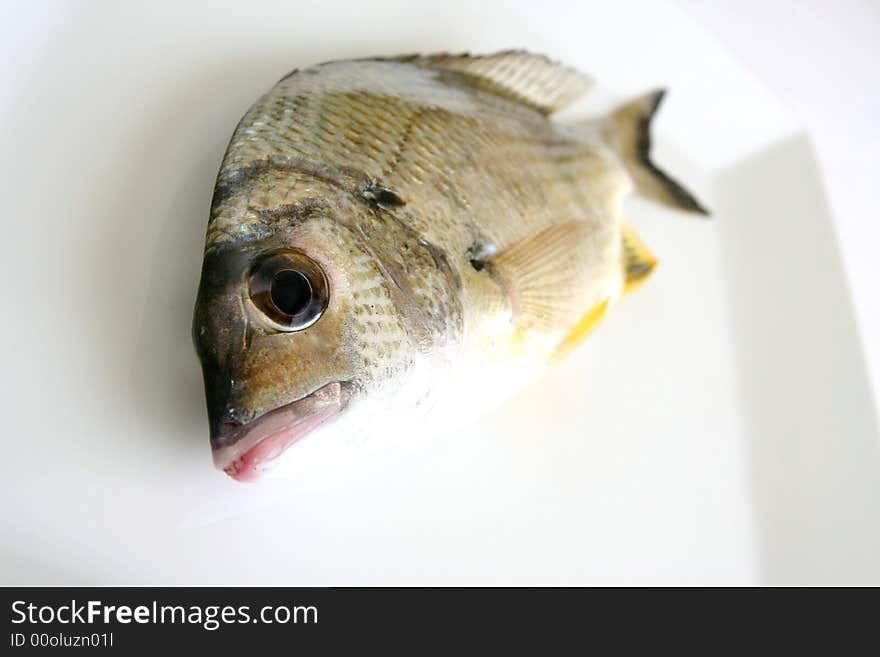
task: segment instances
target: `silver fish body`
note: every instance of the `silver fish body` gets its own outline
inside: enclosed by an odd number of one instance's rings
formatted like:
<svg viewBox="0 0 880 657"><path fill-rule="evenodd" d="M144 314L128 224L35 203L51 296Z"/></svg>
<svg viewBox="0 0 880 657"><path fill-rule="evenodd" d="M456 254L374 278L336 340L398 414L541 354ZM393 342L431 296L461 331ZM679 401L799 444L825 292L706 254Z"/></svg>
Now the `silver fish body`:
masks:
<svg viewBox="0 0 880 657"><path fill-rule="evenodd" d="M411 429L428 417L438 424L473 416L530 382L572 349L623 291L646 277L655 262L619 214L622 197L632 189L689 211L703 211L693 197L649 161L648 124L661 95L646 95L602 119L565 126L549 116L588 89L589 80L540 56L510 52L481 57L439 55L333 62L288 74L254 105L238 125L220 168L208 227L204 266L194 320L194 338L203 365L215 463L237 479L254 480L296 442L342 441Z"/></svg>

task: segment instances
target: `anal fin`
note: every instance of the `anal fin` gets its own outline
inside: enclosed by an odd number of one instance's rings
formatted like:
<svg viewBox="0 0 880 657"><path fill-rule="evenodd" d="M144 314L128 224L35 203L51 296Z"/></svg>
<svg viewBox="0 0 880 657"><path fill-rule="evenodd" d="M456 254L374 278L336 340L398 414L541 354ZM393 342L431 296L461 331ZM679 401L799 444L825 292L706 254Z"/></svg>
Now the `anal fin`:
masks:
<svg viewBox="0 0 880 657"><path fill-rule="evenodd" d="M657 258L644 243L630 224L623 222L621 226L621 232L624 273L625 277L623 291L627 293L632 291L641 285L651 274L658 264Z"/></svg>

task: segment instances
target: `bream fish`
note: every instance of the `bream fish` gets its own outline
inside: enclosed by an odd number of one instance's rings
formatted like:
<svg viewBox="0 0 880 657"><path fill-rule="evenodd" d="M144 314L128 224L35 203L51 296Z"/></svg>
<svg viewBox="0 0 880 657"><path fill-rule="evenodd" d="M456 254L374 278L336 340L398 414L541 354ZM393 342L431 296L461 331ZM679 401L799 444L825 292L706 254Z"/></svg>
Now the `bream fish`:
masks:
<svg viewBox="0 0 880 657"><path fill-rule="evenodd" d="M255 480L300 443L344 444L396 431L416 431L422 421L449 428L512 395L571 352L621 295L648 277L657 262L620 213L622 198L631 191L686 211L705 214L702 204L650 161L650 123L664 92L647 93L602 118L564 124L550 116L580 97L590 86L589 78L543 57L516 50L489 55L420 55L332 62L289 73L252 106L236 128L221 166L212 204L193 326L194 339L203 370L215 465L241 482Z"/></svg>

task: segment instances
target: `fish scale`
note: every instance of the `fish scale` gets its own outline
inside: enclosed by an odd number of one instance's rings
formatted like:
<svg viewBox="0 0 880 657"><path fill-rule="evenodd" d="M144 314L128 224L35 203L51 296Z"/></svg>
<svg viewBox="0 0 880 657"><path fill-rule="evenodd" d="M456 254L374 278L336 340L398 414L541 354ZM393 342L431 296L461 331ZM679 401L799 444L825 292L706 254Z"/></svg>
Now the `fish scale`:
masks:
<svg viewBox="0 0 880 657"><path fill-rule="evenodd" d="M416 196L435 207L429 218L414 227L436 244L458 236L456 248L466 247L472 233L462 230L462 219L445 211L446 197L441 191L413 181L446 179L471 208L468 222L491 234L499 249L518 240L555 216L576 214L577 181L589 179L574 172L561 179L545 144L548 137L543 117L508 100L488 96L476 117L463 113L467 101L451 102L445 96L416 103L401 99L396 89L381 97L375 91L337 92L360 78L356 71L326 79L327 67L322 67L317 75L288 77L246 117L240 129L247 137L242 141L233 140L223 169L237 168L271 155L286 154L358 169L399 189L403 198ZM364 127L373 121L373 137L384 136L381 151L362 148ZM588 149L576 142L560 140L571 151L570 157L589 158ZM485 189L509 189L510 201L486 196ZM500 214L505 220L487 223L483 204L493 204L491 217ZM342 134L326 129L328 123L346 126ZM522 135L522 118L535 134ZM393 119L385 107L395 105L399 116ZM432 189L440 198L429 201L423 197ZM554 213L554 202L567 208L565 212ZM283 109L296 107L295 114L284 114ZM254 136L248 132L255 124L259 129ZM556 181L553 187L542 185L542 181ZM420 72L422 78L431 78L428 72ZM436 150L442 137L443 151ZM542 188L545 194L529 193ZM273 114L282 120L273 124ZM552 192L549 204L544 196Z"/></svg>

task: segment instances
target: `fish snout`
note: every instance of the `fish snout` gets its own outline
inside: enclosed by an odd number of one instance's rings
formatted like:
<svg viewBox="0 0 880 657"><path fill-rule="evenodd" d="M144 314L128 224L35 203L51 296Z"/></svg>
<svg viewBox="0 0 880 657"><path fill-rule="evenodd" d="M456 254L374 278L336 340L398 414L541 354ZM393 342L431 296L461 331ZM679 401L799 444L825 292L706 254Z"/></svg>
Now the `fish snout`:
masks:
<svg viewBox="0 0 880 657"><path fill-rule="evenodd" d="M210 438L212 449L219 449L235 442L241 429L254 417L254 413L245 411L231 404L218 407L216 412L209 412Z"/></svg>
<svg viewBox="0 0 880 657"><path fill-rule="evenodd" d="M240 395L236 394L236 385L227 368L203 361L203 372L205 387L207 414L209 420L210 440L212 449L217 449L229 445L237 440L240 429L253 419L256 414L241 403Z"/></svg>
<svg viewBox="0 0 880 657"><path fill-rule="evenodd" d="M346 407L348 400L349 385L338 382L330 382L308 394L261 414L252 413L245 416L230 406L212 422L212 452L215 465L237 481L255 481L266 471L274 466L279 458L295 443L321 426L337 418Z"/></svg>

